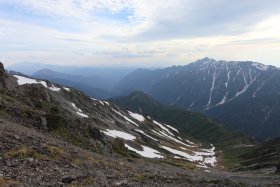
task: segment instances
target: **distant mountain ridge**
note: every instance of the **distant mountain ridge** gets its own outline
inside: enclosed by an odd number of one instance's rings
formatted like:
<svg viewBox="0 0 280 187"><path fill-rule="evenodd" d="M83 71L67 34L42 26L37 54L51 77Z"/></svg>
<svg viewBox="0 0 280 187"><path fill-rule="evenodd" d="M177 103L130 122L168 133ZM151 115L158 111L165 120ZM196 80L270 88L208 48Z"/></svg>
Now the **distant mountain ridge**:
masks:
<svg viewBox="0 0 280 187"><path fill-rule="evenodd" d="M72 87L78 89L82 91L89 96L95 97L99 99L105 99L109 97L114 95L113 93L105 89L109 89L108 86L110 83L102 78L94 75L90 76L72 75L58 72L48 69L43 69L41 70L36 72L31 76L36 78L41 79L49 80L56 83L61 84L68 87Z"/></svg>
<svg viewBox="0 0 280 187"><path fill-rule="evenodd" d="M84 85L91 81L95 81L95 85L90 84L95 88L98 88L104 90L110 91L113 86L126 75L136 69L131 67L127 67L97 66L88 66L88 67L81 65L82 66L60 65L56 65L39 63L29 62L21 62L23 63L18 63L8 66L7 70L19 72L31 76L35 75L39 75L45 78L54 78L51 76L59 76L59 79L69 80L69 75L70 75L78 79L80 81L73 80L73 78L69 81L74 82L81 82L80 80L82 79Z"/></svg>
<svg viewBox="0 0 280 187"><path fill-rule="evenodd" d="M232 128L242 131L254 137L263 139L273 137L280 136L280 117L277 116L280 111L280 69L273 66L267 66L259 63L247 61L242 62L236 61L218 61L209 58L205 58L184 66L173 66L168 68L152 70L140 69L128 75L115 86L115 91L125 94L138 90L146 92L158 101L168 105L174 105L194 111L202 112L210 116L224 120L230 124Z"/></svg>

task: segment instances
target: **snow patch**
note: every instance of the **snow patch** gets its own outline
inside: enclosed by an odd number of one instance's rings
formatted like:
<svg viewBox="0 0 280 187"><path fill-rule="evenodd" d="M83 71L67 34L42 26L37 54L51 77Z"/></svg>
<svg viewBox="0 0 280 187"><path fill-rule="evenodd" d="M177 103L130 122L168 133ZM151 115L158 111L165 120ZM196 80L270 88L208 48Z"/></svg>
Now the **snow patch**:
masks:
<svg viewBox="0 0 280 187"><path fill-rule="evenodd" d="M191 155L185 152L181 151L165 146L160 146L164 149L168 151L173 154L178 155L185 158L190 161L195 162L199 161L203 161L203 157L201 156L195 155Z"/></svg>
<svg viewBox="0 0 280 187"><path fill-rule="evenodd" d="M139 129L136 129L134 130L150 138L151 139L156 140L154 141L159 141L157 139L152 137L153 136L148 135L143 131Z"/></svg>
<svg viewBox="0 0 280 187"><path fill-rule="evenodd" d="M108 136L115 138L121 138L125 140L135 140L136 138L136 137L132 135L125 132L120 131L116 130L112 130L106 129L106 131L100 131L102 132Z"/></svg>
<svg viewBox="0 0 280 187"><path fill-rule="evenodd" d="M69 92L71 91L69 88L65 87L63 87L63 89Z"/></svg>
<svg viewBox="0 0 280 187"><path fill-rule="evenodd" d="M47 88L51 89L49 90L56 91L57 92L61 90L61 88L57 87L55 87L52 83L52 86Z"/></svg>
<svg viewBox="0 0 280 187"><path fill-rule="evenodd" d="M167 127L172 130L178 133L180 132L175 128L171 126L166 124Z"/></svg>
<svg viewBox="0 0 280 187"><path fill-rule="evenodd" d="M76 110L78 111L76 113L80 116L86 118L90 117L82 112L84 111L80 110L82 109L77 108L75 104L73 103L71 103L72 107Z"/></svg>
<svg viewBox="0 0 280 187"><path fill-rule="evenodd" d="M215 71L213 75L211 89L210 87L209 99L207 105L207 106L211 106L210 105L212 101L212 93L215 86L216 78L216 68Z"/></svg>
<svg viewBox="0 0 280 187"><path fill-rule="evenodd" d="M90 117L89 116L85 114L80 112L75 112L82 117L86 118Z"/></svg>
<svg viewBox="0 0 280 187"><path fill-rule="evenodd" d="M252 63L252 67L253 66L262 71L265 71L269 69L269 66L264 65L259 63Z"/></svg>
<svg viewBox="0 0 280 187"><path fill-rule="evenodd" d="M140 151L126 144L125 143L125 147L134 152L135 152L140 155L147 158L163 158L163 156L159 154L162 154L156 150L153 149L149 147L141 145L143 149L143 151Z"/></svg>
<svg viewBox="0 0 280 187"><path fill-rule="evenodd" d="M38 80L38 81L34 79L29 78L17 75L14 75L14 78L15 76L18 80L17 81L18 85L31 84L40 84L44 86L44 87L57 92L61 90L59 87L55 87L52 83L52 86L50 87L48 87L46 82L44 81Z"/></svg>
<svg viewBox="0 0 280 187"><path fill-rule="evenodd" d="M124 118L127 122L131 123L136 126L140 126L133 121L124 115L112 108L113 111L117 114Z"/></svg>
<svg viewBox="0 0 280 187"><path fill-rule="evenodd" d="M135 113L134 113L130 111L128 111L129 115L140 122L144 122L145 120L145 119L142 115Z"/></svg>
<svg viewBox="0 0 280 187"><path fill-rule="evenodd" d="M161 129L165 131L169 134L173 136L174 136L174 134L170 132L168 128L165 127L160 123L154 120L153 119L153 123L160 127Z"/></svg>
<svg viewBox="0 0 280 187"><path fill-rule="evenodd" d="M188 147L190 146L181 141L175 138L168 135L164 132L161 131L157 132L154 130L151 131L158 135L165 138L172 140L175 142L179 143Z"/></svg>

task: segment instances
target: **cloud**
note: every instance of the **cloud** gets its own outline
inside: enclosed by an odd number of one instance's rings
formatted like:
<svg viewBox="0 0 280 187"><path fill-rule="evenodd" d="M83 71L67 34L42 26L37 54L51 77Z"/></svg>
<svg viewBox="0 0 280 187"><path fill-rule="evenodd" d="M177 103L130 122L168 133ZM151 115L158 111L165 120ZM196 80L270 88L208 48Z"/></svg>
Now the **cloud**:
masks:
<svg viewBox="0 0 280 187"><path fill-rule="evenodd" d="M261 0L248 1L244 0L159 0L155 1L145 0L23 0L0 0L0 42L4 44L0 48L0 55L7 60L15 61L42 61L46 63L83 63L87 64L96 63L127 63L156 65L158 62L162 65L175 64L183 64L205 56L234 60L243 58L247 60L261 60L275 63L279 62L279 54L270 52L279 50L280 16L280 0L265 1ZM261 47L264 52L254 56L254 51L258 53Z"/></svg>
<svg viewBox="0 0 280 187"><path fill-rule="evenodd" d="M7 2L2 0L2 4L10 4L25 12L25 17L29 12L34 18L34 15L46 16L54 22L54 18L63 20L62 22L67 29L71 24L76 26L81 32L93 33L94 35L105 36L123 37L128 36L132 39L137 40L158 40L179 38L205 36L225 35L245 32L252 26L261 20L263 20L280 12L280 1L276 0L272 0L268 3L262 0L247 1L241 0L213 0L209 1L201 0L158 0L152 2L148 0L53 0L43 0L39 1L29 0L11 0Z"/></svg>

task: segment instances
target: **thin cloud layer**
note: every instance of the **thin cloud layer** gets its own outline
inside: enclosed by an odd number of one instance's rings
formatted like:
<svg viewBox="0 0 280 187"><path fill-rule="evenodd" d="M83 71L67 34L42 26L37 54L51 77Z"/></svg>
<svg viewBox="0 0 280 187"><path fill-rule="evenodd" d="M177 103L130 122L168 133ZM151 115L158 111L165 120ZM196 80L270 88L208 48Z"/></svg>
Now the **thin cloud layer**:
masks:
<svg viewBox="0 0 280 187"><path fill-rule="evenodd" d="M34 0L12 0L8 1L0 0L0 41L6 45L0 47L0 55L2 60L12 63L23 61L37 61L47 63L73 64L78 62L86 64L122 64L152 66L164 66L174 64L184 64L201 57L208 56L220 59L253 60L280 66L279 54L275 51L279 50L280 30L279 24L280 20L280 1L276 0L267 1L259 0L250 1L238 0L160 0L156 1L140 0L45 0L38 1Z"/></svg>

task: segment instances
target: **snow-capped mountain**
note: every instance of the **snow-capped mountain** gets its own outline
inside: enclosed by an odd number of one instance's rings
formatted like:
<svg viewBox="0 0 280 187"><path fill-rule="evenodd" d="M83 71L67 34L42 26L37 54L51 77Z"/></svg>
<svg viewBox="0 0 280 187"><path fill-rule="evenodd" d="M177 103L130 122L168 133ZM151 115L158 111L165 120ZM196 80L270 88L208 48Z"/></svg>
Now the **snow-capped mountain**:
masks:
<svg viewBox="0 0 280 187"><path fill-rule="evenodd" d="M140 90L149 94L154 98L162 103L170 105L175 105L189 110L202 112L211 116L222 119L229 123L234 129L242 130L250 135L262 138L272 137L280 135L280 126L278 125L280 120L277 113L279 112L280 74L280 70L273 66L267 66L259 63L246 61L218 61L209 58L205 58L184 66L174 66L169 68L153 70L138 70L129 75L116 86L121 93L127 93L133 90ZM274 97L274 102L269 100Z"/></svg>

